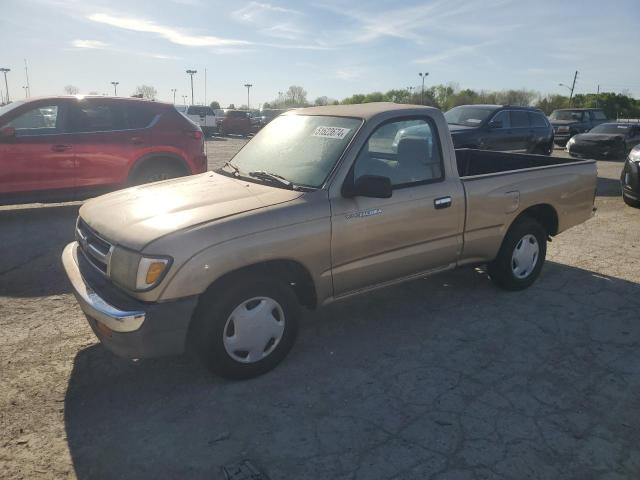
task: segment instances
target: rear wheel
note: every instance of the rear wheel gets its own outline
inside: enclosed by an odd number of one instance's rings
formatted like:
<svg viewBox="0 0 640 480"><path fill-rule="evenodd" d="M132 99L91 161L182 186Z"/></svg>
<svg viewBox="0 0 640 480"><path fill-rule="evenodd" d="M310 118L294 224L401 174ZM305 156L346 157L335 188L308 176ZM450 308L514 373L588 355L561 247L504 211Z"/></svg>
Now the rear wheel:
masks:
<svg viewBox="0 0 640 480"><path fill-rule="evenodd" d="M130 183L133 185L138 185L165 180L182 176L186 174L185 168L174 161L162 159L149 159L139 168L135 172L132 176Z"/></svg>
<svg viewBox="0 0 640 480"><path fill-rule="evenodd" d="M488 272L493 282L498 286L505 289L514 291L524 289L533 284L539 275L546 257L547 231L535 220L527 217L523 217L515 222L508 231L496 259L488 265Z"/></svg>
<svg viewBox="0 0 640 480"><path fill-rule="evenodd" d="M292 347L297 334L300 311L296 296L290 286L272 278L258 276L254 277L243 276L229 281L205 294L196 312L192 329L192 343L203 362L212 371L226 378L239 379L255 377L275 368L286 356Z"/></svg>

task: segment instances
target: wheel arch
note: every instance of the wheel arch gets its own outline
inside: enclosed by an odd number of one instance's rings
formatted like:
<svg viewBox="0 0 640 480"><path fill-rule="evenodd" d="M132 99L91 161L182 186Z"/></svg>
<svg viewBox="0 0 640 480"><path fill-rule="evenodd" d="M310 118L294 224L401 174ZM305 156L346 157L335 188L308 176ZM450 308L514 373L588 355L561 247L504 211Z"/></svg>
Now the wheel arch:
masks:
<svg viewBox="0 0 640 480"><path fill-rule="evenodd" d="M142 156L135 161L129 169L127 177L127 182L130 183L143 168L151 162L163 161L168 161L172 164L180 167L185 175L193 173L187 161L178 154L170 152L153 152Z"/></svg>
<svg viewBox="0 0 640 480"><path fill-rule="evenodd" d="M559 224L558 215L556 209L549 204L545 204L543 203L530 206L525 209L516 216L509 226L509 230L519 219L526 217L531 218L539 222L545 229L549 236L555 236L558 232Z"/></svg>

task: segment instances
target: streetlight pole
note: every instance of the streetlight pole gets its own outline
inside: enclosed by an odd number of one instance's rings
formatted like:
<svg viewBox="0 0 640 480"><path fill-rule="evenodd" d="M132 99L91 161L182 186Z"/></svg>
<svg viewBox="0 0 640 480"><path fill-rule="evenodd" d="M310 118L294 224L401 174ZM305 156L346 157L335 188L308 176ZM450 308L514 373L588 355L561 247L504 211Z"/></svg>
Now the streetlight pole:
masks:
<svg viewBox="0 0 640 480"><path fill-rule="evenodd" d="M173 88L172 90L171 88L171 92L173 93L173 103L175 106L175 101L177 89Z"/></svg>
<svg viewBox="0 0 640 480"><path fill-rule="evenodd" d="M250 110L250 88L254 85L252 84L247 83L243 85L247 88L247 110Z"/></svg>
<svg viewBox="0 0 640 480"><path fill-rule="evenodd" d="M573 82L571 87L563 83L559 83L559 87L560 86L567 88L570 92L569 102L569 106L571 106L572 100L573 95L577 78L579 72L577 70L574 75Z"/></svg>
<svg viewBox="0 0 640 480"><path fill-rule="evenodd" d="M197 73L197 70L189 69L185 71L189 76L190 74L191 86L191 105L195 104L194 103L194 99L193 80L193 75Z"/></svg>
<svg viewBox="0 0 640 480"><path fill-rule="evenodd" d="M0 72L3 72L4 74L5 83L6 99L6 103L10 103L10 98L8 86L7 77L7 73L11 71L11 69L7 68L0 68Z"/></svg>
<svg viewBox="0 0 640 480"><path fill-rule="evenodd" d="M111 84L113 85L114 89L114 96L117 96L117 85L120 83L116 81L112 81Z"/></svg>
<svg viewBox="0 0 640 480"><path fill-rule="evenodd" d="M427 72L420 72L419 75L420 76L422 80L421 99L421 105L424 105L424 86L425 78L430 74Z"/></svg>
<svg viewBox="0 0 640 480"><path fill-rule="evenodd" d="M24 89L25 94L25 98L29 98L28 89L30 87L26 86L21 87Z"/></svg>
<svg viewBox="0 0 640 480"><path fill-rule="evenodd" d="M187 95L182 95L183 101L183 103L186 107L187 103Z"/></svg>

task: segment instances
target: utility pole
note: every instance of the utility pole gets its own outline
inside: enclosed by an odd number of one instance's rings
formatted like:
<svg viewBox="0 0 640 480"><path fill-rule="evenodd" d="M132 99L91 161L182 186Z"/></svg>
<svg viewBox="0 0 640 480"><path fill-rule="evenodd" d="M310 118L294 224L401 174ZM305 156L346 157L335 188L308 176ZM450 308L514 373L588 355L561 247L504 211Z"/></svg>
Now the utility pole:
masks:
<svg viewBox="0 0 640 480"><path fill-rule="evenodd" d="M8 86L7 77L7 73L11 71L11 69L7 68L0 68L0 72L4 73L5 84L6 98L6 103L10 103L10 98Z"/></svg>
<svg viewBox="0 0 640 480"><path fill-rule="evenodd" d="M204 88L204 105L207 105L207 70L205 67L204 76L204 81L205 79Z"/></svg>
<svg viewBox="0 0 640 480"><path fill-rule="evenodd" d="M599 98L600 86L599 83L597 87L596 104L596 108L599 108Z"/></svg>
<svg viewBox="0 0 640 480"><path fill-rule="evenodd" d="M24 86L22 87L25 93L25 98L29 98L28 95L28 86Z"/></svg>
<svg viewBox="0 0 640 480"><path fill-rule="evenodd" d="M173 95L173 103L175 106L175 102L177 89L173 88L172 90L171 88L171 91Z"/></svg>
<svg viewBox="0 0 640 480"><path fill-rule="evenodd" d="M113 85L114 89L114 96L117 96L117 85L120 83L116 81L112 81L111 84Z"/></svg>
<svg viewBox="0 0 640 480"><path fill-rule="evenodd" d="M423 72L425 73L420 72L419 75L422 79L421 99L421 105L424 105L424 84L425 78L430 74L427 72Z"/></svg>
<svg viewBox="0 0 640 480"><path fill-rule="evenodd" d="M572 99L578 74L578 73L577 69L575 72L573 81L571 89L570 97L569 102L571 107L571 105Z"/></svg>
<svg viewBox="0 0 640 480"><path fill-rule="evenodd" d="M191 88L191 105L194 105L194 99L193 80L193 75L197 73L197 70L189 69L185 71L189 76L190 74Z"/></svg>
<svg viewBox="0 0 640 480"><path fill-rule="evenodd" d="M252 84L247 83L243 85L247 88L247 110L250 110L250 88L254 85Z"/></svg>
<svg viewBox="0 0 640 480"><path fill-rule="evenodd" d="M27 98L31 97L30 96L30 86L29 79L27 61L25 57L24 62L25 66L26 86L26 90Z"/></svg>

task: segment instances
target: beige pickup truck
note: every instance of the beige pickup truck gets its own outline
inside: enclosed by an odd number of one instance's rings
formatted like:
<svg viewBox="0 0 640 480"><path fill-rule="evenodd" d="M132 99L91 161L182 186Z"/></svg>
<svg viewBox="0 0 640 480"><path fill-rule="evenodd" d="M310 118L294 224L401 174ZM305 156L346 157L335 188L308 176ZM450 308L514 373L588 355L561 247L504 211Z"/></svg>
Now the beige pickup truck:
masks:
<svg viewBox="0 0 640 480"><path fill-rule="evenodd" d="M301 305L311 309L377 288L467 265L487 264L490 277L500 287L515 291L530 286L540 274L549 238L593 216L597 173L595 162L531 155L454 149L445 119L438 109L387 103L373 103L364 105L317 107L288 112L269 123L230 161L216 171L123 190L88 201L81 207L76 229L76 241L66 247L61 257L78 301L96 335L106 347L122 357L139 358L182 353L187 350L198 352L210 369L230 378L245 378L264 373L282 361L295 341Z"/></svg>

